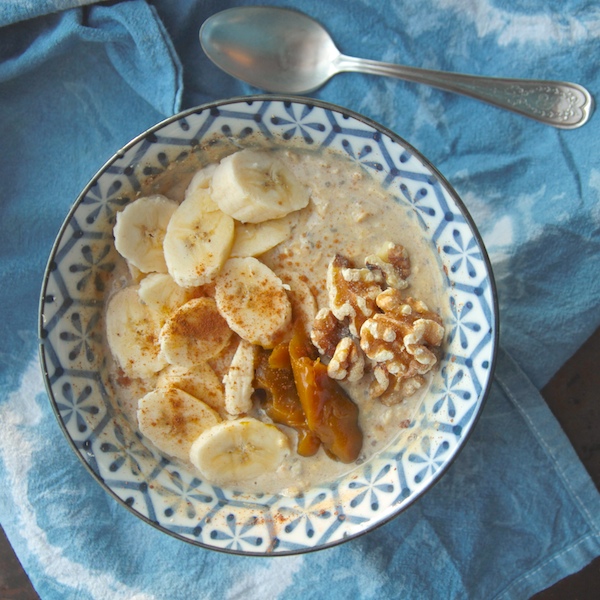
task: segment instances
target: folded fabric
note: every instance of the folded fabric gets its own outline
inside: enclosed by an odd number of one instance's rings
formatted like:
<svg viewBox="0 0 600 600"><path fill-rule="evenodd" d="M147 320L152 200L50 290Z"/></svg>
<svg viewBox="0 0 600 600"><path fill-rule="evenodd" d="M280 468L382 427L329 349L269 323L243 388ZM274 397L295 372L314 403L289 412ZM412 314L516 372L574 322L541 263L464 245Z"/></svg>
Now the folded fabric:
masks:
<svg viewBox="0 0 600 600"><path fill-rule="evenodd" d="M0 82L18 77L67 52L77 44L96 44L102 46L113 66L126 82L143 98L165 116L176 113L181 102L182 80L181 67L175 50L160 20L156 17L153 7L147 5L141 8L134 2L111 8L100 5L90 9L57 13L33 21L32 25L19 23L4 28L1 46Z"/></svg>
<svg viewBox="0 0 600 600"><path fill-rule="evenodd" d="M55 13L73 8L91 4L98 0L4 0L0 5L0 27L41 16Z"/></svg>
<svg viewBox="0 0 600 600"><path fill-rule="evenodd" d="M197 38L201 21L226 6L217 0L176 2L131 0L51 12L52 2L1 7L0 15L8 25L0 30L0 114L4 152L0 167L4 193L0 205L0 295L5 313L0 329L0 521L41 598L176 598L193 597L524 598L584 566L600 553L600 497L537 391L600 322L600 263L598 259L600 213L599 126L597 116L578 131L561 131L477 102L421 86L359 74L341 74L313 95L368 115L404 137L434 163L459 192L480 228L492 260L500 298L502 346L493 390L471 439L440 483L403 514L375 532L325 552L266 560L229 556L188 545L151 528L115 502L92 479L69 448L55 420L44 391L36 355L37 305L45 263L57 232L79 190L119 147L154 123L178 110L210 100L257 91L221 73L202 53ZM427 67L483 74L575 80L600 95L600 71L594 58L600 51L600 16L593 1L572 0L553 9L540 0L525 3L479 2L476 11L468 0L425 0L417 5L304 1L291 4L324 22L344 53Z"/></svg>
<svg viewBox="0 0 600 600"><path fill-rule="evenodd" d="M26 367L21 384L0 407L0 452L4 486L0 492L2 523L27 573L42 599L170 599L195 597L263 599L382 598L526 598L555 581L579 569L600 554L600 498L540 395L506 353L501 352L491 396L473 435L449 471L433 489L396 519L370 534L328 550L299 556L258 559L228 555L192 546L157 531L129 513L98 486L66 446L48 404L35 356Z"/></svg>

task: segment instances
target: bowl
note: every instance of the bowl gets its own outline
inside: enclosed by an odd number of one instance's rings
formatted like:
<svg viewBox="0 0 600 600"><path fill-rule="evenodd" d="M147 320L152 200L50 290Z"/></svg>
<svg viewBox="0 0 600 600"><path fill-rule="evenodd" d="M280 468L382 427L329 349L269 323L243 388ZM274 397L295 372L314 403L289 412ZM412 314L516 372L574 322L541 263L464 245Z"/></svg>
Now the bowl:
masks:
<svg viewBox="0 0 600 600"><path fill-rule="evenodd" d="M443 176L411 145L384 127L352 111L316 100L273 96L254 96L218 101L182 112L154 126L123 147L101 168L77 198L60 231L49 258L40 301L40 360L51 405L69 444L95 479L112 497L138 517L162 531L191 544L236 554L273 556L300 553L333 546L375 529L410 506L442 477L468 439L481 412L492 382L498 337L497 299L490 264L482 241L465 206ZM434 251L444 285L446 335L438 367L433 373L427 393L419 399L409 420L391 443L373 457L344 474L297 494L253 493L219 487L201 479L198 473L170 460L147 444L121 411L109 379L110 358L104 334L104 306L119 257L112 234L116 213L157 180L176 180L177 168L194 154L216 145L243 147L251 139L270 144L336 151L358 163L391 193L395 201L407 207Z"/></svg>

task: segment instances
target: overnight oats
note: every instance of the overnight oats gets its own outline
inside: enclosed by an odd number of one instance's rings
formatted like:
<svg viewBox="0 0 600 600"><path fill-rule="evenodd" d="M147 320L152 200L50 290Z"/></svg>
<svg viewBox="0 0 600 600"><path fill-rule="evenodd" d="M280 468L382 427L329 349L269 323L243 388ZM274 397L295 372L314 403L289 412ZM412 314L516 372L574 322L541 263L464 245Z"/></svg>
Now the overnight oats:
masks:
<svg viewBox="0 0 600 600"><path fill-rule="evenodd" d="M194 167L178 178L175 172L126 206L118 215L114 229L115 245L124 260L121 271L116 274L106 312L106 335L113 359L111 378L120 407L147 442L171 460L182 462L210 483L243 491L292 494L338 477L382 450L408 425L440 359L444 337L442 302L444 287L441 267L411 208L394 199L361 166L336 152L248 147Z"/></svg>

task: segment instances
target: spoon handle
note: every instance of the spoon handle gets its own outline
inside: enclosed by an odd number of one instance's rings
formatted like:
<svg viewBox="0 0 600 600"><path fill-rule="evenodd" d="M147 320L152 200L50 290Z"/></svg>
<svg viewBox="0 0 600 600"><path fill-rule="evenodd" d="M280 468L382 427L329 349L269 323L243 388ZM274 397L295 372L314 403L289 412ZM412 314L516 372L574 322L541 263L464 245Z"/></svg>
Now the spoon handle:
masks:
<svg viewBox="0 0 600 600"><path fill-rule="evenodd" d="M574 129L586 123L593 111L593 100L589 92L582 86L570 82L484 77L422 69L340 55L335 68L340 71L352 71L393 77L417 83L421 83L447 91L471 97L562 129Z"/></svg>

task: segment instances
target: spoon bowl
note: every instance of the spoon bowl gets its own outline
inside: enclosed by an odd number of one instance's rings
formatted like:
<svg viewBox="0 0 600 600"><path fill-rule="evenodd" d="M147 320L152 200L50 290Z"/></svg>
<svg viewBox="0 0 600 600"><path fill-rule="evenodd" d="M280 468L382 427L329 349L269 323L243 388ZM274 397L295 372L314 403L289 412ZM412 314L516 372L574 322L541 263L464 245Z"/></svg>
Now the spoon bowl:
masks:
<svg viewBox="0 0 600 600"><path fill-rule="evenodd" d="M200 31L201 46L209 58L225 72L258 88L275 93L304 94L313 91L320 87L337 72L335 65L341 55L328 33L320 24L304 14L294 10L264 7L244 7L225 10L214 15L204 22Z"/></svg>
<svg viewBox="0 0 600 600"><path fill-rule="evenodd" d="M200 43L207 56L225 72L258 88L271 92L291 94L305 94L316 90L338 73L352 71L393 77L434 87L480 100L562 129L574 129L587 122L593 109L593 99L587 90L578 84L556 81L513 79L476 76L415 68L348 56L341 53L324 27L312 18L296 10L271 7L236 7L217 13L205 21L200 30Z"/></svg>

